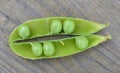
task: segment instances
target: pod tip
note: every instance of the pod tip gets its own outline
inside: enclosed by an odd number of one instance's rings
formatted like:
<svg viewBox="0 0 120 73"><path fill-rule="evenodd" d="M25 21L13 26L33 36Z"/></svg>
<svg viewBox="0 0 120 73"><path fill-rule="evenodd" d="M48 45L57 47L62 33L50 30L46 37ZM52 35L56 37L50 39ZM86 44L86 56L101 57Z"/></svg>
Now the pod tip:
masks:
<svg viewBox="0 0 120 73"><path fill-rule="evenodd" d="M109 23L104 24L107 26L108 26L111 24Z"/></svg>
<svg viewBox="0 0 120 73"><path fill-rule="evenodd" d="M109 35L105 37L107 38L105 39L111 40L113 38L111 37L113 36Z"/></svg>

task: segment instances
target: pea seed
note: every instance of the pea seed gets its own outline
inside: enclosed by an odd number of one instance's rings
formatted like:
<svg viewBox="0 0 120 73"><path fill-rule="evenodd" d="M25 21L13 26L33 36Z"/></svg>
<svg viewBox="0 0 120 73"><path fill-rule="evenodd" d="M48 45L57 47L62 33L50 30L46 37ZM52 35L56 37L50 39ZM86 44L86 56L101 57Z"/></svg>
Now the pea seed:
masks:
<svg viewBox="0 0 120 73"><path fill-rule="evenodd" d="M51 34L57 34L61 32L62 28L62 24L60 20L56 19L57 20L53 20L51 23Z"/></svg>
<svg viewBox="0 0 120 73"><path fill-rule="evenodd" d="M75 38L75 42L76 46L80 49L84 49L88 47L88 39L87 38L83 36L80 36Z"/></svg>
<svg viewBox="0 0 120 73"><path fill-rule="evenodd" d="M44 42L43 49L45 57L46 56L50 56L54 54L55 52L55 48L53 44L54 43L48 42Z"/></svg>
<svg viewBox="0 0 120 73"><path fill-rule="evenodd" d="M63 24L63 29L65 33L65 34L69 34L73 32L75 28L75 24L73 20L65 20Z"/></svg>
<svg viewBox="0 0 120 73"><path fill-rule="evenodd" d="M29 26L23 25L18 28L18 32L19 36L23 38L23 39L29 37L30 35L30 29L27 27Z"/></svg>
<svg viewBox="0 0 120 73"><path fill-rule="evenodd" d="M30 43L32 47L30 48L32 48L32 52L35 56L39 56L42 55L42 45L41 44L36 42L37 43L33 42L35 43Z"/></svg>

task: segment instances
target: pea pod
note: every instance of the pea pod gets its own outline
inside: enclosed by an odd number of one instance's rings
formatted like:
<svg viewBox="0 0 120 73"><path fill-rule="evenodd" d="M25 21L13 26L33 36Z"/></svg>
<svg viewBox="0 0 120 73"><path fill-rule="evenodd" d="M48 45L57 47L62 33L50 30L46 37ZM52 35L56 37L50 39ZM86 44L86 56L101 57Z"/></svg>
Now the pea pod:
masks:
<svg viewBox="0 0 120 73"><path fill-rule="evenodd" d="M53 20L57 20L56 19L61 21L63 25L63 22L66 20L73 20L75 24L75 28L73 32L72 33L72 34L77 35L87 35L98 32L99 31L109 25L107 24L102 24L91 21L90 21L83 19L76 18L64 17L50 17L48 18L43 18L30 20L23 23L14 30L11 34L9 38L10 38L9 41L10 42L15 40L19 40L17 39L22 38L18 35L17 31L19 27L23 25L27 25L31 31L30 31L31 33L29 38L32 38L40 36L44 36L49 34L50 36L51 28L51 23ZM60 34L63 33L62 34L66 32L62 32L61 30L61 33L58 34ZM54 31L54 32L58 29L52 31Z"/></svg>
<svg viewBox="0 0 120 73"><path fill-rule="evenodd" d="M108 40L109 38L110 40L110 36L105 36L95 35L91 35L89 36L85 36L88 38L89 44L87 48L83 49L78 49L75 43L75 38L64 40L61 41L65 44L63 45L61 45L59 41L57 42L53 42L55 49L56 50L54 54L51 56L50 57L48 56L43 55L39 56L34 56L31 51L30 49L31 47L32 46L26 43L22 44L24 43L16 44L18 43L13 43L9 44L11 49L18 55L24 58L33 59L37 59L50 58L54 58L67 56L77 53L84 51L99 44Z"/></svg>
<svg viewBox="0 0 120 73"><path fill-rule="evenodd" d="M18 55L24 58L31 59L36 59L51 58L55 58L67 56L84 51L101 43L106 41L112 37L108 36L104 36L93 34L99 31L107 26L106 24L101 24L94 22L82 19L75 18L61 17L49 17L51 18L46 18L36 19L25 22L16 28L11 34L9 38L9 43L10 47L14 53L15 52ZM51 31L51 26L51 22L55 20L57 20L61 21L61 25L64 26L64 21L69 20L70 20L74 21L75 29L70 32L69 33L63 30L60 30L59 32L52 34L54 33L50 33ZM65 36L65 35L69 36L68 34L72 35L74 37L64 38L58 37L60 38L50 37L49 39L47 38L43 38L42 41L37 41L37 37L43 37L51 35L55 35L56 34L60 35L61 34ZM21 26L27 26L28 29L29 27L29 36L25 37L22 36L25 34L20 35L18 31ZM17 40L24 40L28 42L26 42L16 43ZM34 44L33 45L29 43L32 38L36 38L34 42L33 41L30 42ZM56 32L57 29L56 28L52 28L53 29L52 32ZM37 48L41 48L41 50L39 49ZM61 43L62 40L62 45ZM82 41L84 42L79 42ZM39 46L38 44L39 42ZM43 43L43 47L42 45ZM49 40L50 39L52 40Z"/></svg>

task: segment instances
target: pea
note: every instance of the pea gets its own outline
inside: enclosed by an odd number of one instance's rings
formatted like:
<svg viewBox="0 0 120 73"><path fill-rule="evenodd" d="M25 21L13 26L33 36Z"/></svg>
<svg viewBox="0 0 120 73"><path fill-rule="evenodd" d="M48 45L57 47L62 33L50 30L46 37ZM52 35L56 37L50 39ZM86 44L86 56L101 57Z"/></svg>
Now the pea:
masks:
<svg viewBox="0 0 120 73"><path fill-rule="evenodd" d="M63 24L63 29L65 33L65 34L69 34L73 32L75 28L75 24L73 20L65 20Z"/></svg>
<svg viewBox="0 0 120 73"><path fill-rule="evenodd" d="M80 36L75 38L75 42L76 46L80 49L84 49L88 47L88 39L87 38L83 36Z"/></svg>
<svg viewBox="0 0 120 73"><path fill-rule="evenodd" d="M35 56L39 56L42 55L42 45L40 43L34 42L35 43L30 43L32 47L31 46L32 52Z"/></svg>
<svg viewBox="0 0 120 73"><path fill-rule="evenodd" d="M56 19L52 21L51 24L51 34L57 34L61 32L62 28L62 22L60 20Z"/></svg>
<svg viewBox="0 0 120 73"><path fill-rule="evenodd" d="M25 38L29 37L30 35L30 30L28 26L24 25L20 26L18 29L18 33L20 37L24 39Z"/></svg>
<svg viewBox="0 0 120 73"><path fill-rule="evenodd" d="M44 42L43 47L44 55L46 56L50 56L54 54L55 52L55 48L53 44L54 43L48 42Z"/></svg>

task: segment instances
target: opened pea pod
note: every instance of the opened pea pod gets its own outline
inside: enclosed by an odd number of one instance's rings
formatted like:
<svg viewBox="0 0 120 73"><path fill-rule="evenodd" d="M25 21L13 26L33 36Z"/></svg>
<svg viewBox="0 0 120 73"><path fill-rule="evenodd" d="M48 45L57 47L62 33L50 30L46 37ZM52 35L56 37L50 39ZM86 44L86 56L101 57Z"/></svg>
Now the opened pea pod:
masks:
<svg viewBox="0 0 120 73"><path fill-rule="evenodd" d="M97 45L112 38L110 36L106 36L96 35L95 33L101 30L107 26L107 24L102 24L86 20L82 19L65 17L51 17L49 18L43 18L30 20L23 23L17 27L16 28L11 34L9 38L9 43L10 47L14 53L15 52L18 55L24 58L33 59L53 58L63 57L66 56L73 55L73 54L81 52Z"/></svg>

